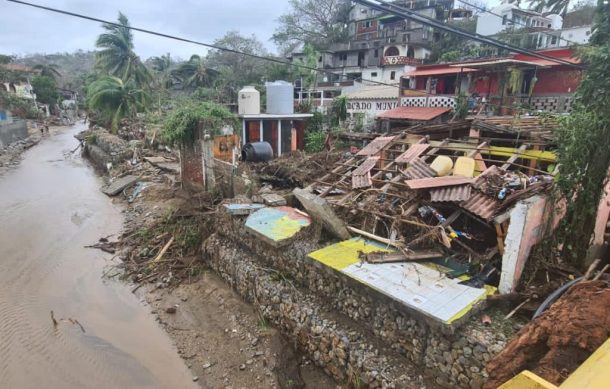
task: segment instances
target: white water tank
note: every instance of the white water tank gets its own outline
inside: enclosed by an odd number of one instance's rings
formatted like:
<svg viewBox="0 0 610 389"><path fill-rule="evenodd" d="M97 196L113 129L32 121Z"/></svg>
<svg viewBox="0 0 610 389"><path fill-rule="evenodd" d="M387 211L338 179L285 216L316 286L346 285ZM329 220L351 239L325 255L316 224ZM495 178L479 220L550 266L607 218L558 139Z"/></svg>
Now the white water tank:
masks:
<svg viewBox="0 0 610 389"><path fill-rule="evenodd" d="M238 114L245 115L260 114L260 95L259 91L252 86L246 86L238 92Z"/></svg>
<svg viewBox="0 0 610 389"><path fill-rule="evenodd" d="M291 83L284 81L266 82L266 91L267 113L272 114L294 114L294 89Z"/></svg>

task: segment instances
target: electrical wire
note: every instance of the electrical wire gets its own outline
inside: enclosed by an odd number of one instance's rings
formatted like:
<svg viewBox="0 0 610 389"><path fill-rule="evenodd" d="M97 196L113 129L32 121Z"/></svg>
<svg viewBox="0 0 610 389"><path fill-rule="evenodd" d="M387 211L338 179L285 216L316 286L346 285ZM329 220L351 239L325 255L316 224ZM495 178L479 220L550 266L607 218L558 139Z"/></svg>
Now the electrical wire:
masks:
<svg viewBox="0 0 610 389"><path fill-rule="evenodd" d="M500 19L504 19L504 16L473 4L463 0L455 0L461 3L471 7L484 13L490 14L500 18ZM552 37L557 37L560 41L562 40L570 44L574 45L578 45L579 43L569 40L565 38L561 37L561 35L558 36L544 31L537 31L543 34ZM513 20L508 22L520 25L526 27L530 27L525 23L521 22L517 23Z"/></svg>
<svg viewBox="0 0 610 389"><path fill-rule="evenodd" d="M555 63L581 69L585 69L581 65L557 58L548 56L531 50L525 49L494 39L458 28L449 25L432 18L419 14L411 10L380 0L374 0L375 2L368 0L352 0L355 2L373 9L386 12L393 15L402 17L439 30L448 32L462 37L480 42L506 50L510 52L522 54L546 60Z"/></svg>
<svg viewBox="0 0 610 389"><path fill-rule="evenodd" d="M338 74L328 70L311 67L306 65L292 62L284 61L277 58L270 57L244 52L229 48L181 37L142 28L131 26L127 26L114 22L94 17L73 12L36 4L18 0L7 0L7 1L40 9L65 15L105 24L153 35L183 42L197 45L217 50L228 52L253 58L311 71L324 74L337 76ZM360 81L385 86L389 86L399 88L398 84L391 84L379 81L358 77L348 78L348 81Z"/></svg>
<svg viewBox="0 0 610 389"><path fill-rule="evenodd" d="M19 0L6 0L10 2L61 14L91 21L124 28L131 30L162 37L209 48L236 54L293 67L313 71L324 74L332 75L336 76L338 74L328 70L315 68L297 63L284 61L277 58L248 53L233 49L164 33L137 27L127 26L114 22L90 16L41 5ZM382 81L378 81L359 77L348 78L348 81L358 81L397 88L401 88L399 84L389 84ZM529 55L539 56L550 61L557 62L556 58L538 55L538 53L525 50L521 50ZM353 1L365 5L371 6L368 1L358 0ZM419 91L426 96L438 96L435 94L424 91ZM425 21L415 20L421 23L427 25ZM409 16L399 15L408 19L412 18ZM564 63L574 66L576 65L570 62ZM387 4L387 3L377 0L380 3ZM397 7L405 11L414 12ZM469 35L473 35L467 32L463 32ZM392 10L385 12L393 13ZM419 14L414 15L421 16Z"/></svg>

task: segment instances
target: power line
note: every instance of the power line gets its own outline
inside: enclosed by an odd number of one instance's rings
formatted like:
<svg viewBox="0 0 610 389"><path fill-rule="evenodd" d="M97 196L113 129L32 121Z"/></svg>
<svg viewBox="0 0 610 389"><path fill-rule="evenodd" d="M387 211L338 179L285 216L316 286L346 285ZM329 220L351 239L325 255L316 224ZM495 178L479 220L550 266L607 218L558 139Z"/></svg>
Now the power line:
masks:
<svg viewBox="0 0 610 389"><path fill-rule="evenodd" d="M411 10L391 4L381 0L375 0L375 2L368 0L353 0L357 3L381 11L415 21L419 23L439 30L448 32L465 38L473 40L493 46L512 52L527 55L559 64L574 67L582 70L584 66L567 61L535 52L530 50L521 48L498 40L487 37L458 28L449 25L432 18L419 14Z"/></svg>
<svg viewBox="0 0 610 389"><path fill-rule="evenodd" d="M484 13L487 13L493 15L502 19L504 19L504 16L473 4L463 0L456 0L459 2L478 10ZM561 37L561 33L558 37L560 41L563 40L568 43L575 45L579 43ZM509 21L513 24L517 24L526 27L530 27L525 23L520 22L518 23L513 20ZM557 36L547 32L543 31L538 31L541 33L548 36L553 37L557 37Z"/></svg>
<svg viewBox="0 0 610 389"><path fill-rule="evenodd" d="M338 74L328 70L320 69L297 63L284 61L276 58L263 56L255 54L243 52L225 47L176 36L155 31L137 27L129 26L125 26L121 24L90 16L27 2L18 0L7 0L7 1L32 7L44 10L74 17L110 25L161 37L193 44L222 51L228 52L253 58L312 71L324 74L337 76ZM367 82L379 85L389 86L399 88L398 84L390 84L380 81L365 79L361 77L348 77L348 81L358 81Z"/></svg>

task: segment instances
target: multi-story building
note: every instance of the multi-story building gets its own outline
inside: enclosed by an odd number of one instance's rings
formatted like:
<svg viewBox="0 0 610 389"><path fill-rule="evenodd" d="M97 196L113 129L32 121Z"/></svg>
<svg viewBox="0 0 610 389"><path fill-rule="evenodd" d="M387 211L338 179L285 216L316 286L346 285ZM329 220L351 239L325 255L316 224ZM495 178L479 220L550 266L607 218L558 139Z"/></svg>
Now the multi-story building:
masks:
<svg viewBox="0 0 610 389"><path fill-rule="evenodd" d="M583 17L582 12L578 11L573 12L579 17L573 17L567 13L565 21L559 14L541 13L530 10L521 9L514 4L503 3L487 12L479 14L477 20L476 33L506 41L512 44L529 49L541 49L563 47L579 44L584 44L588 43L591 30L592 18Z"/></svg>
<svg viewBox="0 0 610 389"><path fill-rule="evenodd" d="M354 81L360 81L363 86L375 84L399 84L401 74L412 69L429 57L432 43L438 38L431 28L409 20L356 4L350 11L349 38L347 42L332 45L318 57L317 67L328 72L318 78L315 88L297 88L297 99L313 97L316 105L323 105L325 101L330 102L344 87L352 86ZM394 2L400 6L432 18L444 20L450 17L453 6L453 0L403 0ZM288 59L296 61L303 57L303 52L295 52ZM453 17L464 17L468 14L458 13Z"/></svg>

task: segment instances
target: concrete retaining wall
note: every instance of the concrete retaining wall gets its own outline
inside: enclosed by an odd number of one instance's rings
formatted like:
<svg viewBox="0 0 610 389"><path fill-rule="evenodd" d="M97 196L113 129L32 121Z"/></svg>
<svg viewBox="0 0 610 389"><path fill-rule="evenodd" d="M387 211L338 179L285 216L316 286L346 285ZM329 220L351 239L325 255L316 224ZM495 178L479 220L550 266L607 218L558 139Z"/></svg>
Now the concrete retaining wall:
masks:
<svg viewBox="0 0 610 389"><path fill-rule="evenodd" d="M13 120L12 123L0 123L0 147L4 147L16 141L24 139L28 137L27 123L23 120Z"/></svg>
<svg viewBox="0 0 610 389"><path fill-rule="evenodd" d="M320 300L320 304L329 312L339 312L365 327L376 338L381 341L390 349L398 353L436 379L436 384L445 387L460 387L477 388L482 386L487 375L484 369L485 363L505 346L506 337L481 324L477 314L457 328L441 328L383 295L307 257L309 253L323 247L312 237L308 237L306 232L289 245L280 249L275 249L247 233L244 227L244 218L222 215L217 224L217 233L228 241L235 242L246 252L251 253L251 258L265 268L275 269L290 278L294 284L316 295Z"/></svg>

